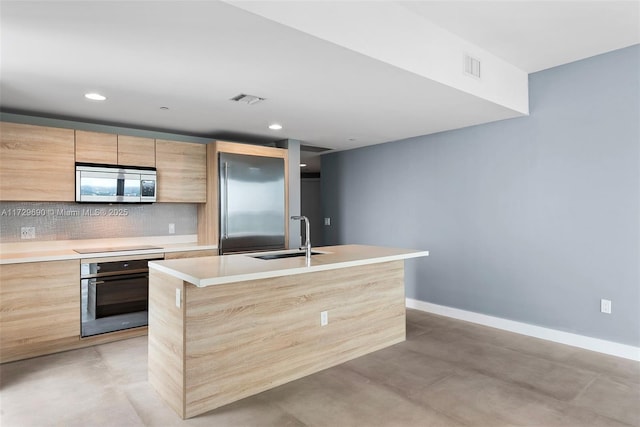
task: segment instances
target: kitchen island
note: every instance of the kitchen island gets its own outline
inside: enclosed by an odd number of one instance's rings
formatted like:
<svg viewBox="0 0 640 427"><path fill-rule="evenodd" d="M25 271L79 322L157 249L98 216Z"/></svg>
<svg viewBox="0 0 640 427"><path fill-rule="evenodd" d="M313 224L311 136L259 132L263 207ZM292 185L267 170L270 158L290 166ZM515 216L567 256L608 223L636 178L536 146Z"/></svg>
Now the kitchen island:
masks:
<svg viewBox="0 0 640 427"><path fill-rule="evenodd" d="M429 252L356 245L315 248L309 264L304 256L264 260L252 254L243 254L150 262L149 311L149 381L166 402L183 418L188 418L405 340L404 259L428 256Z"/></svg>

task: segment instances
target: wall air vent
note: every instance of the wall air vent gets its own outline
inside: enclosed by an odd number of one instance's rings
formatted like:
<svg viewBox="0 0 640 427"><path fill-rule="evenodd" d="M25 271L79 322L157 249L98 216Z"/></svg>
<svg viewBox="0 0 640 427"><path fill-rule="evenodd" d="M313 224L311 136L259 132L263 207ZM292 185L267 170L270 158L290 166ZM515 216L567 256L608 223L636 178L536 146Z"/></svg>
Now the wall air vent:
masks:
<svg viewBox="0 0 640 427"><path fill-rule="evenodd" d="M480 80L481 74L481 64L479 59L472 57L468 54L464 54L464 63L463 70L466 75L474 77Z"/></svg>
<svg viewBox="0 0 640 427"><path fill-rule="evenodd" d="M257 96L245 94L239 94L229 99L236 102L243 102L248 104L249 105L253 105L257 103L265 100L265 98L262 98Z"/></svg>

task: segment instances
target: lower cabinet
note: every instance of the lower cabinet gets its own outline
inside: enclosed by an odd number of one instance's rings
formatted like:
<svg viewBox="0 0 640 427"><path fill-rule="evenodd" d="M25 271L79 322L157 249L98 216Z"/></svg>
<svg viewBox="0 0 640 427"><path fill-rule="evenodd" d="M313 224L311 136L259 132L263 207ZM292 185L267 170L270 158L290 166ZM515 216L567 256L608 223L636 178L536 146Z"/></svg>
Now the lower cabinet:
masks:
<svg viewBox="0 0 640 427"><path fill-rule="evenodd" d="M146 335L147 328L143 327L108 333L86 338L80 338L81 319L80 282L80 260L71 260L23 263L0 265L0 363L9 362L97 344ZM165 253L165 259L174 259L217 255L217 250L213 249Z"/></svg>
<svg viewBox="0 0 640 427"><path fill-rule="evenodd" d="M79 260L55 261L0 265L0 363L52 353L78 347L80 332L80 293L79 289L80 277Z"/></svg>

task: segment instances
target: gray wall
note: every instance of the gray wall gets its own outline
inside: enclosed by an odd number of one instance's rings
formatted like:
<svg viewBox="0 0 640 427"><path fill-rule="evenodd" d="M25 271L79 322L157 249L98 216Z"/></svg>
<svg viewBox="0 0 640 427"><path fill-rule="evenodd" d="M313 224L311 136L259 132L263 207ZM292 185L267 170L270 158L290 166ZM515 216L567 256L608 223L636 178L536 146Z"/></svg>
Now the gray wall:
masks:
<svg viewBox="0 0 640 427"><path fill-rule="evenodd" d="M322 158L322 183L324 215L332 218L332 227L325 227L325 244L360 243L430 250L431 257L407 262L406 297L635 346L640 346L640 45L634 46L530 75L530 116L327 155ZM612 315L599 313L600 298L612 299Z"/></svg>
<svg viewBox="0 0 640 427"><path fill-rule="evenodd" d="M320 178L301 178L301 215L307 216L310 222L310 226L311 242L312 246L324 246L323 231L323 216L321 194L321 182ZM302 233L304 242L305 233L303 228Z"/></svg>

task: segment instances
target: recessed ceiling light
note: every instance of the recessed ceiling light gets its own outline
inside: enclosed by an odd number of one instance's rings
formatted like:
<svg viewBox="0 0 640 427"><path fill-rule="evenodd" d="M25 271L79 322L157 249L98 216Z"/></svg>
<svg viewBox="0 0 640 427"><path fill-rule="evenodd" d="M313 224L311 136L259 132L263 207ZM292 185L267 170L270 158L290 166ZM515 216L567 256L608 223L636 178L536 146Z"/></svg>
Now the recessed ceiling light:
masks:
<svg viewBox="0 0 640 427"><path fill-rule="evenodd" d="M268 126L269 129L274 130L278 130L282 129L282 125L281 125L277 123L273 123Z"/></svg>
<svg viewBox="0 0 640 427"><path fill-rule="evenodd" d="M304 163L302 163L301 162L300 167L305 167L308 165Z"/></svg>
<svg viewBox="0 0 640 427"><path fill-rule="evenodd" d="M106 97L98 93L87 93L84 95L87 99L99 101L103 101L107 99Z"/></svg>

